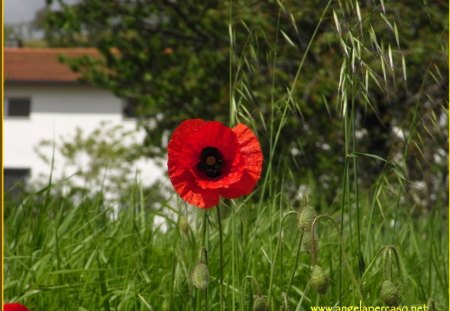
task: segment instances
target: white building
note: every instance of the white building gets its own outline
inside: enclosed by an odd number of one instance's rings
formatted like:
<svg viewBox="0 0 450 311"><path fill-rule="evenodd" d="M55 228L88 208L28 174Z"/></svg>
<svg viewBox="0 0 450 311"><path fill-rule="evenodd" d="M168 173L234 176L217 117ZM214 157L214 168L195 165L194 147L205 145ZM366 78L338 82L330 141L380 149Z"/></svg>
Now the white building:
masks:
<svg viewBox="0 0 450 311"><path fill-rule="evenodd" d="M63 137L74 137L77 128L81 128L84 133L88 133L99 127L101 122L107 122L110 126L121 125L126 129L132 130L136 128L136 120L127 116L125 102L111 93L79 82L78 75L74 73L65 65L60 63L57 59L61 54L71 57L85 55L94 56L99 54L93 49L49 49L5 48L4 52L5 74L4 129L4 173L5 189L9 188L19 180L27 180L30 185L42 181L42 176L50 176L50 166L38 157L36 149L40 142L44 140L50 140L56 143ZM144 184L149 185L162 176L162 170L155 166L150 159L142 159L136 166L136 170ZM52 173L55 179L70 176L77 172L74 167L67 166L62 163L63 159L55 157L55 167ZM141 140L144 134L136 132L134 139ZM47 156L52 158L52 151L50 147Z"/></svg>

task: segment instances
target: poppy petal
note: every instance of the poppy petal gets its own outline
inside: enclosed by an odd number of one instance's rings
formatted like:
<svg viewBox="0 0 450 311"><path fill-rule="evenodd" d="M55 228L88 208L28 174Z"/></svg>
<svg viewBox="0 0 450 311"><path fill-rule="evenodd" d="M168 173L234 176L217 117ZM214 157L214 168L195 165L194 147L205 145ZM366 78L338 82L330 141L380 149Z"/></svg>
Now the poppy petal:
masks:
<svg viewBox="0 0 450 311"><path fill-rule="evenodd" d="M241 196L250 194L253 190L257 182L249 173L245 171L242 176L237 183L235 183L231 185L227 188L220 189L220 195L224 197L224 198L231 199L237 198Z"/></svg>
<svg viewBox="0 0 450 311"><path fill-rule="evenodd" d="M192 160L198 156L195 152L187 142L186 139L201 129L207 122L203 120L199 119L191 119L182 122L173 132L170 140L168 146L168 167L175 167L179 169L186 169L193 165Z"/></svg>
<svg viewBox="0 0 450 311"><path fill-rule="evenodd" d="M197 184L194 176L189 171L185 171L181 174L171 174L169 170L169 175L171 179L172 184L174 188L181 198L190 204L202 208L209 208L214 206L218 204L219 198L219 192L215 190L207 190L200 188Z"/></svg>
<svg viewBox="0 0 450 311"><path fill-rule="evenodd" d="M245 159L244 169L257 181L258 181L261 175L262 170L263 156L259 142L256 136L245 124L239 124L231 130L236 134L240 147L241 158Z"/></svg>
<svg viewBox="0 0 450 311"><path fill-rule="evenodd" d="M4 311L29 311L24 305L17 303L6 303L8 304L4 304Z"/></svg>

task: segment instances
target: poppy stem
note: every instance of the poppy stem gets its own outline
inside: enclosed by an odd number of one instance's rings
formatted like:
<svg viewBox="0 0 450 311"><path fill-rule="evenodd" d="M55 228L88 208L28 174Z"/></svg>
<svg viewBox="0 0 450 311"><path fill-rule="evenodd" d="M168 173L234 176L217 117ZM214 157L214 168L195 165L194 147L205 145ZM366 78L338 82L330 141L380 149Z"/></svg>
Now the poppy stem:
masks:
<svg viewBox="0 0 450 311"><path fill-rule="evenodd" d="M223 287L222 289L223 281L223 236L220 211L220 207L221 206L217 205L217 216L219 232L219 240L220 260L220 266L219 283L220 303L220 310L223 310Z"/></svg>
<svg viewBox="0 0 450 311"><path fill-rule="evenodd" d="M202 240L201 242L204 248L207 249L207 241L206 237L207 227L207 211L204 211L203 217L202 232Z"/></svg>
<svg viewBox="0 0 450 311"><path fill-rule="evenodd" d="M207 227L208 217L206 209L204 212L203 221L203 228L202 240L203 246L202 251L202 255L204 255L205 264L208 265L207 252ZM205 306L205 310L209 310L208 303L208 292L207 287L203 292Z"/></svg>

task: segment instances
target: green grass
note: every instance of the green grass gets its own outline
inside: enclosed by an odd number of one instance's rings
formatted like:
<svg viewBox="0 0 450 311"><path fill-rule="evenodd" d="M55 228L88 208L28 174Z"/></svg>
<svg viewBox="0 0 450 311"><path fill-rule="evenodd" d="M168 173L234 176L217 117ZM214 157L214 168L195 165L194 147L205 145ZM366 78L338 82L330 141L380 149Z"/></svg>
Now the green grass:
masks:
<svg viewBox="0 0 450 311"><path fill-rule="evenodd" d="M230 123L243 122L257 130L266 151L262 178L253 194L242 199L220 202L223 236L223 257L220 256L219 226L216 207L207 211L184 205L169 188L170 198L165 201L141 190L138 184L130 185L131 191L122 194L119 213L113 217L113 209L101 194L78 197L59 195L55 185L25 197L18 203L7 199L5 207L5 301L20 301L33 310L220 310L220 260L224 260L223 291L224 310L251 310L254 295L266 296L272 310L309 310L310 306L329 305L383 305L379 295L382 281L390 279L401 287L401 305L434 305L436 310L445 310L448 305L448 237L447 202L438 199L432 208L420 210L409 204L406 188L410 182L406 176L410 145L423 149L420 129L424 126L418 112L421 99L428 97L425 91L417 89L417 99L403 119L409 134L393 154L398 153L401 159L395 161L361 151L355 134L365 126L355 115L358 105L365 111L376 111L370 99L373 87L390 94L399 88L407 88L407 74L402 53L392 54L391 46L399 39L395 36L387 40L373 30L372 23L394 23L388 20L378 5L361 18L357 1L334 6L330 0L322 9L321 17L304 50L300 51L296 70L288 85L280 85L276 71L279 40L293 41L279 28L267 56L267 66L272 85L266 112L257 104L257 90L251 88L252 79L259 79L259 32L246 27L250 36L238 53L234 37L233 12L230 8L230 48L233 52L230 58ZM299 170L297 161L280 142L285 128L292 126L292 116L301 116L305 108L295 96L308 90L302 75L320 27L335 27L342 50L342 61L333 101L323 106L322 113L342 123L335 136L343 138L342 159L338 175L332 176L342 183L330 200L318 190L319 178L307 168ZM321 216L316 222L318 246L317 263L328 273L331 284L326 295L318 295L309 285L313 258L299 247L304 233L298 228L297 215L303 205L302 200L294 196L299 173L307 184L311 204ZM205 239L211 280L206 292L195 289L190 281L190 273L199 260ZM360 166L367 161L383 163L384 168L369 186L362 182ZM422 84L431 76L435 79L440 71L430 66ZM179 227L181 217L188 217L189 230ZM302 135L309 135L299 129L296 141L302 148ZM289 11L279 3L279 16ZM165 226L157 226L154 219L164 219Z"/></svg>
<svg viewBox="0 0 450 311"><path fill-rule="evenodd" d="M189 273L198 260L202 236L202 217L205 211L180 204L171 206L164 205L159 209L150 209L143 205L138 194L129 196L129 203L123 206L116 219L111 218L101 199L83 199L75 205L67 198L51 197L47 203L41 195L30 195L20 204L7 204L5 211L5 301L22 301L33 310L159 310L169 302L171 310L194 310L202 294L190 284ZM293 273L295 273L287 301L293 311L301 304L305 309L309 305L335 305L339 300L339 233L330 221L321 221L318 225L319 252L318 263L330 274L331 286L327 294L321 297L308 288L311 257L300 250L298 266L295 262L300 233L295 214L287 216L281 228L281 218L289 212L297 210L300 203L288 201L280 192L264 204L253 204L242 201L222 205L224 237L224 298L227 309L250 310L251 281L243 282L249 275L257 281L263 295L270 295L274 310L279 309ZM367 305L380 305L379 292L381 283L392 272L392 279L403 284L402 303L406 305L424 304L433 299L437 310L445 309L448 303L447 288L448 245L446 220L442 217L444 204L417 217L407 206L398 211L396 235L393 239L393 223L395 210L388 198L381 198L379 203L371 202L366 193L360 195L361 232L361 250L366 269L360 278L355 239L351 237L347 217L345 217L343 248L342 305L358 304L360 299ZM217 223L214 208L208 212L208 261L211 277L208 293L210 310L218 310L219 244ZM339 202L332 206L316 206L322 212L339 222ZM189 217L189 232L181 231L176 220L186 213ZM163 231L153 225L156 216L166 217L168 231ZM398 252L399 266L390 252L382 252L376 257L380 250L391 244ZM172 217L165 216L170 210Z"/></svg>

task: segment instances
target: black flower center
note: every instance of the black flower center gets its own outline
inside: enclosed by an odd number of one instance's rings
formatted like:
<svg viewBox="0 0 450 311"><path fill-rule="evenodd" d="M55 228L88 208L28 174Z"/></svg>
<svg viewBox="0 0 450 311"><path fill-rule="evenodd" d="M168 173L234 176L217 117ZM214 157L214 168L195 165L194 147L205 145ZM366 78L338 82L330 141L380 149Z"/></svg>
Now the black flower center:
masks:
<svg viewBox="0 0 450 311"><path fill-rule="evenodd" d="M218 149L214 147L207 147L202 150L200 156L200 160L197 164L197 168L199 171L204 173L207 177L212 178L219 178L222 174L222 169L224 165L224 161L222 155Z"/></svg>

